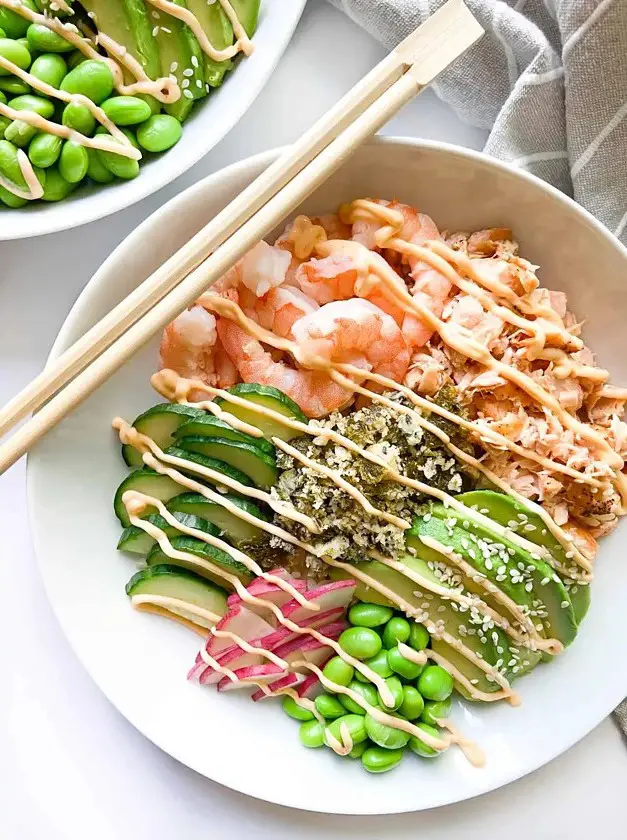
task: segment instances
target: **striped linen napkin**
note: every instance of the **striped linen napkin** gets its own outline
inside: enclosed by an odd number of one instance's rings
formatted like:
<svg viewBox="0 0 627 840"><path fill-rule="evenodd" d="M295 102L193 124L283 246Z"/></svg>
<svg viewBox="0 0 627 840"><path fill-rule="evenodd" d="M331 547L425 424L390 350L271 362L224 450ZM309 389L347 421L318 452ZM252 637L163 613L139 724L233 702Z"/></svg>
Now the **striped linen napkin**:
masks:
<svg viewBox="0 0 627 840"><path fill-rule="evenodd" d="M439 78L433 89L463 120L491 131L484 151L511 164L516 165L553 184L591 212L627 246L627 1L621 0L465 0L487 34ZM392 49L442 4L445 0L330 0L386 46ZM615 711L615 717L627 739L627 700Z"/></svg>

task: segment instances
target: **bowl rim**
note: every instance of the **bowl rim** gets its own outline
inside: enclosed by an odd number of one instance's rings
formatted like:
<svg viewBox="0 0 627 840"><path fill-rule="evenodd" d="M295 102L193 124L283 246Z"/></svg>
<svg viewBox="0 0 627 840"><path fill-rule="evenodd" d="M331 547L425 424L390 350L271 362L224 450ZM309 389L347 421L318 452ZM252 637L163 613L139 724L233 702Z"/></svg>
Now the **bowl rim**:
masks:
<svg viewBox="0 0 627 840"><path fill-rule="evenodd" d="M171 149L164 154L169 156L169 166L163 166L156 176L142 178L143 172L136 179L111 185L114 189L110 191L112 198L95 204L91 212L67 211L68 205L62 201L41 207L44 222L40 222L36 230L17 229L12 231L8 220L2 218L4 214L0 207L0 242L35 238L75 229L110 216L127 209L154 194L184 174L207 155L223 140L245 115L269 80L288 46L304 11L307 0L290 0L291 16L285 27L282 40L273 52L272 57L253 84L248 87L246 95L240 97L229 111L221 129L208 147L198 142L190 155L170 155ZM116 185L119 189L121 198L113 199ZM105 189L110 185L99 185L98 191ZM79 198L75 205L78 209L82 202ZM7 212L11 212L9 208L4 208ZM28 212L22 216L28 218Z"/></svg>
<svg viewBox="0 0 627 840"><path fill-rule="evenodd" d="M59 332L48 357L47 364L59 356L68 345L67 338L92 289L114 261L122 258L127 248L132 248L135 237L143 235L161 214L166 214L184 206L189 197L204 190L207 183L220 184L260 164L269 165L285 149L281 147L265 151L232 164L208 176L173 198L146 219L118 245L95 273L76 300ZM570 198L535 176L479 152L443 142L404 137L385 137L377 136L365 145L396 146L434 150L466 158L513 174L536 185L582 217L616 249L627 262L627 250L617 238L594 217ZM531 762L517 767L487 788L468 795L451 790L428 805L428 810L476 798L514 782L550 763L581 740L606 718L622 700L627 689L627 683L619 696L608 700L603 709L601 718L596 714L587 716L583 712L576 731L561 739L548 753L540 765ZM141 722L121 711L112 695L104 690L73 643L71 634L67 632L64 618L57 611L54 601L49 597L50 604L70 647L92 680L129 723L145 737L173 758L206 778L204 771L170 745L162 747L156 732L149 731ZM296 805L278 798L270 799L259 796L245 785L232 778L227 781L210 778L213 782L261 801L305 811L348 815L356 812L334 808L330 811L302 804ZM34 514L35 502L35 477L36 455L29 455L27 462L27 506L29 521ZM49 596L47 580L41 560L41 541L34 525L31 529L36 560L45 590ZM410 807L382 811L376 807L357 812L363 816L413 812L417 809Z"/></svg>

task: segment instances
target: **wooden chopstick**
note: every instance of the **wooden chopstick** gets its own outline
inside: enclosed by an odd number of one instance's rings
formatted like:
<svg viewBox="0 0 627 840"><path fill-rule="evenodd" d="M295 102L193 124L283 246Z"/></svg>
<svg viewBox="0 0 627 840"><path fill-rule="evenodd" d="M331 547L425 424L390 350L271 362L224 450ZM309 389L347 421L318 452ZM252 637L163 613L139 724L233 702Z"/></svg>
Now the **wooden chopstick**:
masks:
<svg viewBox="0 0 627 840"><path fill-rule="evenodd" d="M0 435L31 410L40 407L62 384L66 385L0 448L0 473L8 468L53 426L91 393L155 334L201 295L214 282L256 242L265 236L338 168L350 154L484 33L461 0L450 0L407 39L344 98L346 113L337 112L341 102L293 147L171 259L66 352L0 413ZM331 125L333 119L339 122L341 131Z"/></svg>

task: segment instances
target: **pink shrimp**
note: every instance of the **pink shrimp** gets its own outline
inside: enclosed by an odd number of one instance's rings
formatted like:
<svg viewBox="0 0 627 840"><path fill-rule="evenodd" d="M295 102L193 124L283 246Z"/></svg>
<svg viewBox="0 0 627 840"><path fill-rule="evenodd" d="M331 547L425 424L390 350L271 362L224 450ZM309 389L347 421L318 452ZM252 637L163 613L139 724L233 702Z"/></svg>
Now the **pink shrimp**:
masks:
<svg viewBox="0 0 627 840"><path fill-rule="evenodd" d="M253 309L253 319L266 329L281 337L287 338L291 337L293 325L302 317L315 311L319 308L318 303L309 297L297 287L287 286L282 286L271 289L263 298L258 300L257 304Z"/></svg>

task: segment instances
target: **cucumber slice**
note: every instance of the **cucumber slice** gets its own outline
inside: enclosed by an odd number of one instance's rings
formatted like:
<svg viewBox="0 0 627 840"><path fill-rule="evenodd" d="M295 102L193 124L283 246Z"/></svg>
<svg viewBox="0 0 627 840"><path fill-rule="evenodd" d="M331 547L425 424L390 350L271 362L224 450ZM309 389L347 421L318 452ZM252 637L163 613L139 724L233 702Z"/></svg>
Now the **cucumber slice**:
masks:
<svg viewBox="0 0 627 840"><path fill-rule="evenodd" d="M181 437L196 436L218 437L224 439L239 441L253 445L270 455L275 455L276 451L275 446L263 437L257 438L237 430L224 421L211 414L206 414L201 417L189 420L183 423L174 434L177 444Z"/></svg>
<svg viewBox="0 0 627 840"><path fill-rule="evenodd" d="M126 529L130 524L130 519L121 498L126 491L133 490L158 499L165 503L181 492L181 486L169 476L160 474L149 468L144 468L133 472L122 481L115 494L114 501L114 510L119 520ZM147 509L146 513L155 512Z"/></svg>
<svg viewBox="0 0 627 840"><path fill-rule="evenodd" d="M185 460L192 464L219 472L225 475L245 486L253 486L254 482L244 473L224 461L186 450L180 448L172 445L165 450L165 454ZM174 468L185 474L204 484L219 484L219 482L204 476L190 468L178 465Z"/></svg>
<svg viewBox="0 0 627 840"><path fill-rule="evenodd" d="M175 403L165 403L155 405L137 417L133 423L134 428L141 433L150 437L162 450L173 443L173 434L180 425L193 418L205 416L205 412L194 407ZM143 462L141 452L126 443L122 448L122 455L128 466L142 466Z"/></svg>
<svg viewBox="0 0 627 840"><path fill-rule="evenodd" d="M275 458L255 446L245 442L216 437L189 436L180 438L177 442L181 449L220 460L242 471L252 479L257 486L266 489L274 485L278 478L278 473Z"/></svg>
<svg viewBox="0 0 627 840"><path fill-rule="evenodd" d="M246 587L255 577L243 564L233 558L226 552L205 543L200 540L185 536L179 536L171 540L172 547L179 551L197 556L201 560L207 561L240 579ZM146 558L147 565L152 566L164 563L184 568L212 581L232 591L233 587L219 575L214 574L206 569L200 563L168 557L157 543L151 550Z"/></svg>
<svg viewBox="0 0 627 840"><path fill-rule="evenodd" d="M241 383L228 389L229 393L245 399L251 402L272 410L292 419L307 423L308 419L296 403L279 390L271 386L248 383ZM218 398L214 401L224 410L229 412L239 419L260 429L268 440L275 436L282 440L289 440L300 436L304 433L289 428L277 420L269 418L251 409L245 408L222 398Z"/></svg>
<svg viewBox="0 0 627 840"><path fill-rule="evenodd" d="M124 530L117 545L118 550L145 556L157 541L140 527L131 525ZM219 529L212 523L197 516L183 513L175 512L174 517L184 526L202 531L217 537L221 534ZM164 518L157 514L150 514L144 518L148 522L164 531L165 535L170 539L181 534L180 530L168 523Z"/></svg>
<svg viewBox="0 0 627 840"><path fill-rule="evenodd" d="M131 598L138 595L168 597L176 599L221 617L227 613L227 594L225 590L209 582L205 579L180 567L169 564L160 564L143 569L135 574L126 585L126 593ZM165 608L175 615L179 615L202 626L212 626L213 622L190 609L189 611L169 606Z"/></svg>
<svg viewBox="0 0 627 840"><path fill-rule="evenodd" d="M214 524L220 531L224 538L236 545L258 540L262 535L262 530L237 516L221 505L211 501L199 494L191 493L183 493L171 499L167 506L169 511L198 516ZM255 504L249 500L233 494L225 494L224 499L229 501L242 510L259 519L269 521L267 514Z"/></svg>

